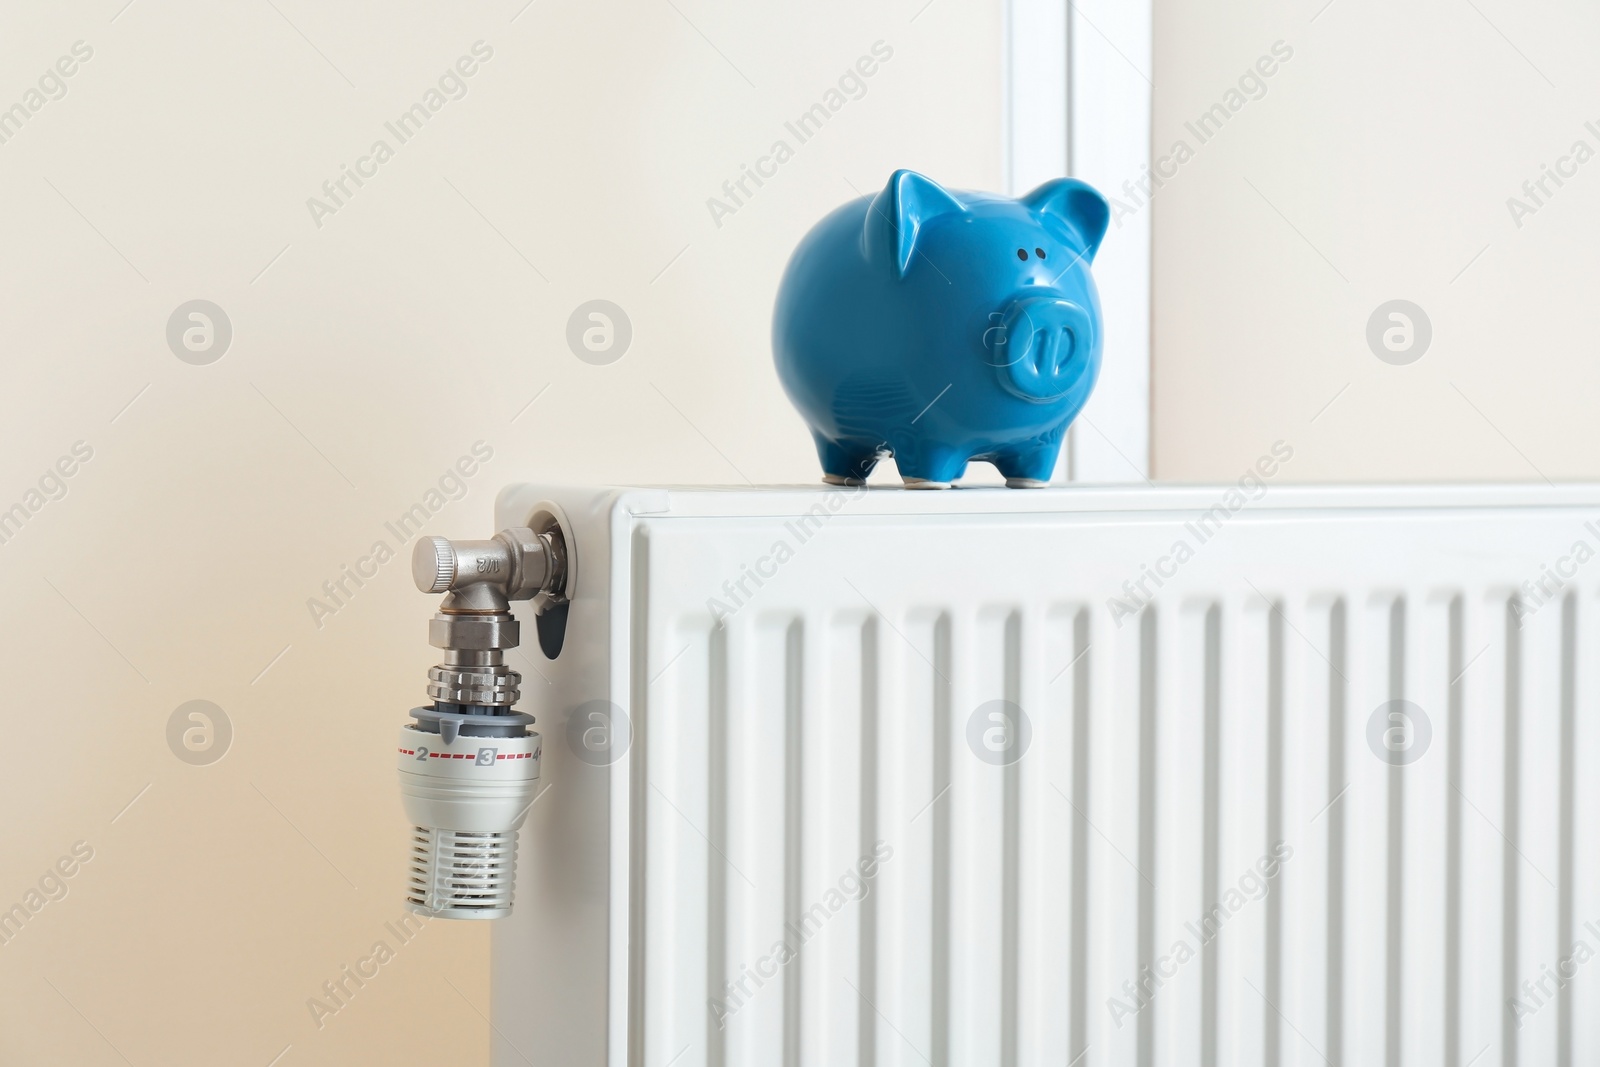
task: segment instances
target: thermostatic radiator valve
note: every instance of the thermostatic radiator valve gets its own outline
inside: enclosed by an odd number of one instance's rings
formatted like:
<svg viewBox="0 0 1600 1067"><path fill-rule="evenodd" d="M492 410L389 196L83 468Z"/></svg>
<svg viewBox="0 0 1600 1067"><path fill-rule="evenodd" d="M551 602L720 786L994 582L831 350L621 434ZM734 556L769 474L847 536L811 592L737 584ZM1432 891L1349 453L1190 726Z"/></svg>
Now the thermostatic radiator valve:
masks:
<svg viewBox="0 0 1600 1067"><path fill-rule="evenodd" d="M403 803L413 829L406 901L410 910L437 917L490 920L511 914L518 831L535 796L541 753L541 737L530 729L535 718L512 709L520 697L520 674L505 664L505 651L519 645L519 624L510 611L510 601L533 599L538 610L567 603L569 566L561 528L552 521L546 529L512 528L484 541L451 541L442 537L422 537L415 546L411 568L420 591L446 594L429 624L429 643L443 650L443 660L428 671L429 705L411 709L412 722L400 728L398 767Z"/></svg>

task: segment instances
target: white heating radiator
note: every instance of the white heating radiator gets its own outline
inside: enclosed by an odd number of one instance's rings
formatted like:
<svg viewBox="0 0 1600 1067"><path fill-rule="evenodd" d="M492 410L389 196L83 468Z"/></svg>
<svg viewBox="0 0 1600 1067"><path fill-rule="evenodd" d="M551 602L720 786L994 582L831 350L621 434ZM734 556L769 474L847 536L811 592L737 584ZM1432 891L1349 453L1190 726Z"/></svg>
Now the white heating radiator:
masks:
<svg viewBox="0 0 1600 1067"><path fill-rule="evenodd" d="M499 498L499 526L523 525L538 501L557 501L572 527L575 595L557 659L525 641L524 690L544 738L544 780L523 831L516 913L493 930L494 1063L656 1067L1325 1064L1341 1067L1600 1064L1600 771L1599 487L1262 488L905 491L509 488Z"/></svg>

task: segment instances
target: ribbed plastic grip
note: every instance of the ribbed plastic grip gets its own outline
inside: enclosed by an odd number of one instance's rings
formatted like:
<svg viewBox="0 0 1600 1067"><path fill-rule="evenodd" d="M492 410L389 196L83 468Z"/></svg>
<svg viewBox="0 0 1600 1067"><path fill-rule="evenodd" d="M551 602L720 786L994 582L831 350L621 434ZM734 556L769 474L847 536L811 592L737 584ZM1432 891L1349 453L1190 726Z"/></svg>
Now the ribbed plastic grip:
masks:
<svg viewBox="0 0 1600 1067"><path fill-rule="evenodd" d="M440 917L464 919L495 919L511 913L517 842L517 832L461 831L415 826L413 832L406 901L412 908Z"/></svg>

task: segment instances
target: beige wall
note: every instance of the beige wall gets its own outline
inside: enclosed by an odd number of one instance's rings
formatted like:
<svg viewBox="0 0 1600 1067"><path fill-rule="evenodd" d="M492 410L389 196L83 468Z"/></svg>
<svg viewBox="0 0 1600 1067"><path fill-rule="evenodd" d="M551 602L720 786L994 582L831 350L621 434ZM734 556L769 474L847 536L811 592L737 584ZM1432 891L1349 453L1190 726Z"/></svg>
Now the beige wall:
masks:
<svg viewBox="0 0 1600 1067"><path fill-rule="evenodd" d="M831 2L772 9L699 0L432 5L175 2L12 7L0 35L0 107L14 102L81 39L94 53L0 150L0 280L6 407L0 430L0 506L42 504L0 549L0 663L7 685L0 909L22 902L77 841L94 853L0 950L0 1063L268 1064L321 1064L484 1063L488 1051L487 930L437 922L403 947L384 924L398 919L404 831L391 761L394 732L423 694L429 602L411 587L403 546L387 528L481 440L492 452L428 526L453 537L487 533L494 491L507 480L812 481L811 445L769 371L769 303L788 249L821 213L908 165L960 186L999 187L1000 18L996 4ZM737 213L714 225L705 203L881 39L894 57ZM633 321L632 348L613 366L580 363L563 339L569 313L592 297L616 301ZM206 367L176 359L163 334L172 310L197 297L220 304L234 327L226 355ZM173 709L195 698L215 702L233 723L231 750L209 767L180 763L165 740ZM480 39L494 54L408 144L384 128ZM396 957L318 1030L306 1001L383 939ZM305 201L381 137L396 151L338 211L315 225ZM317 626L306 602L381 539L400 554ZM76 441L91 451L55 501L27 495Z"/></svg>
<svg viewBox="0 0 1600 1067"><path fill-rule="evenodd" d="M1600 13L1591 4L1415 3L1327 0L1198 4L1159 0L1156 7L1154 147L1159 158L1184 139L1196 152L1154 197L1154 471L1162 479L1233 479L1280 438L1296 450L1281 477L1298 480L1561 479L1600 477L1593 408L1600 397L1600 364L1592 356L1594 294L1600 282L1594 239L1600 220L1600 162L1590 160L1517 226L1506 202L1547 164L1554 168L1579 139L1600 152L1598 72L1591 58L1600 33ZM1411 300L1432 320L1433 343L1419 361L1394 366L1376 359L1365 338L1367 320L1381 303ZM1217 102L1281 39L1294 53L1205 145L1184 127Z"/></svg>

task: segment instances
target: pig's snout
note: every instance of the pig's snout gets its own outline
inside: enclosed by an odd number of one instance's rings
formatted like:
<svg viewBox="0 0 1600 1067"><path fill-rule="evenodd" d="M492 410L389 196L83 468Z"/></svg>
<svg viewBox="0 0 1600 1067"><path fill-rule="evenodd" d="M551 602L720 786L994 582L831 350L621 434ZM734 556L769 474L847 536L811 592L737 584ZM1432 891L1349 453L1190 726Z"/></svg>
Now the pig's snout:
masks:
<svg viewBox="0 0 1600 1067"><path fill-rule="evenodd" d="M1086 309L1060 296L1032 295L1014 300L1005 310L991 316L991 325L984 335L985 358L996 367L1003 388L1022 399L1041 403L1059 399L1072 389L1085 371L1095 342L1095 323Z"/></svg>

